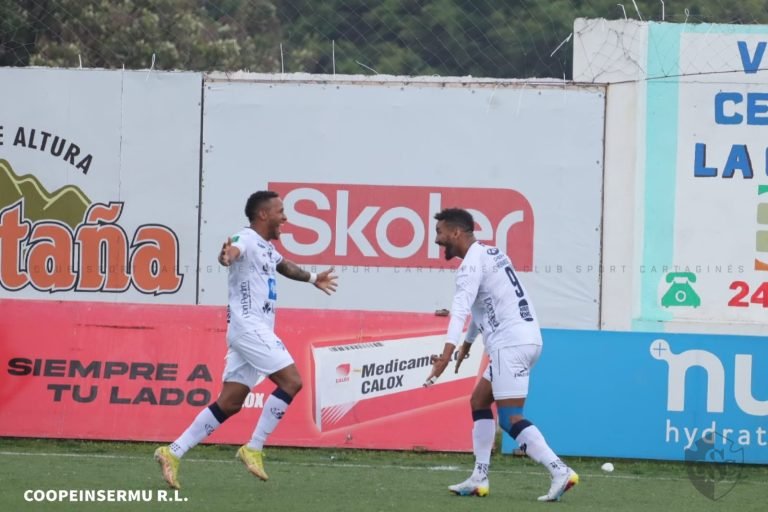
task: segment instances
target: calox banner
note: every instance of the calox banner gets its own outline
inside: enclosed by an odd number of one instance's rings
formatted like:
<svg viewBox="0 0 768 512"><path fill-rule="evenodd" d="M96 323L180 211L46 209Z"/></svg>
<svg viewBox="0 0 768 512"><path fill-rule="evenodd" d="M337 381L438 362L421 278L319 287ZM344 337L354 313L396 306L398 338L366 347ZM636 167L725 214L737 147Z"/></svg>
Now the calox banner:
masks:
<svg viewBox="0 0 768 512"><path fill-rule="evenodd" d="M217 398L224 366L226 321L225 308L221 307L0 300L0 436L108 439L168 442L176 438L203 407ZM458 374L450 369L429 389L422 386L431 369L430 356L441 351L448 319L424 314L328 313L302 310L278 310L278 333L295 359L305 385L269 441L270 445L351 447L385 449L471 450L471 418L468 398L483 368L482 346L477 346ZM241 412L230 419L207 441L238 444L249 439L266 399L276 386L265 379L254 387ZM300 328L304 325L314 325L310 332Z"/></svg>

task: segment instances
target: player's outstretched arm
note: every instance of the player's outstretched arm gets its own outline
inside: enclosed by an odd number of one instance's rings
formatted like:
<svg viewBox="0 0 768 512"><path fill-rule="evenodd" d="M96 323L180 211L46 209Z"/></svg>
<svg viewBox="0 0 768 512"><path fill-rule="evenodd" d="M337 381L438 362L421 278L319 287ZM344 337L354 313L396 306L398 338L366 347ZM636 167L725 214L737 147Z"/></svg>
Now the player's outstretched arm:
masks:
<svg viewBox="0 0 768 512"><path fill-rule="evenodd" d="M223 245L218 257L218 260L221 265L227 267L234 261L238 258L240 254L240 250L236 247L232 245L232 238L230 237Z"/></svg>
<svg viewBox="0 0 768 512"><path fill-rule="evenodd" d="M298 281L309 282L328 295L336 291L337 285L337 276L333 274L334 266L322 272L315 274L302 269L290 260L283 259L276 267L277 271L282 275L290 279Z"/></svg>

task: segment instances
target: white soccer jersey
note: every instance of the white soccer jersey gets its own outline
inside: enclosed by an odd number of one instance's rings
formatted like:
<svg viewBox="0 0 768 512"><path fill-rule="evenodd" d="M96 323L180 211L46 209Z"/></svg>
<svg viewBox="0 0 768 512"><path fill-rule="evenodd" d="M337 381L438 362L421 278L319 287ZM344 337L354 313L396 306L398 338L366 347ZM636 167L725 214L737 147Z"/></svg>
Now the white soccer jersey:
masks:
<svg viewBox="0 0 768 512"><path fill-rule="evenodd" d="M456 288L451 310L451 318L446 339L457 346L461 341L463 328L470 313L477 330L470 326L467 341L473 341L478 330L483 334L485 347L488 352L504 347L528 344L542 345L541 333L535 310L507 255L495 247L487 246L475 241L470 247L456 275Z"/></svg>
<svg viewBox="0 0 768 512"><path fill-rule="evenodd" d="M283 259L272 244L264 239L248 226L240 231L232 237L232 245L240 250L240 256L230 264L228 276L228 338L234 338L246 332L255 330L260 326L267 326L270 330L274 330L275 313L277 296L276 287L276 267Z"/></svg>

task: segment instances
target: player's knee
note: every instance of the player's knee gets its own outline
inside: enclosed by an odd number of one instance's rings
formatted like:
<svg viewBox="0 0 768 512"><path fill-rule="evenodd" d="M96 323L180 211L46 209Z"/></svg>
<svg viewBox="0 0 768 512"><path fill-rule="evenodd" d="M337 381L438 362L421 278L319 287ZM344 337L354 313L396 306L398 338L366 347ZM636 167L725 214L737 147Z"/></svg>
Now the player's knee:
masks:
<svg viewBox="0 0 768 512"><path fill-rule="evenodd" d="M303 383L300 377L294 382L293 390L294 390L293 394L294 396L300 392L303 387Z"/></svg>
<svg viewBox="0 0 768 512"><path fill-rule="evenodd" d="M285 383L281 384L280 388L284 390L286 393L292 397L296 396L303 387L303 383L300 377L297 376L296 378L292 379Z"/></svg>
<svg viewBox="0 0 768 512"><path fill-rule="evenodd" d="M485 409L484 405L481 400L476 397L474 395L470 397L470 406L472 411L478 410Z"/></svg>
<svg viewBox="0 0 768 512"><path fill-rule="evenodd" d="M473 393L470 397L470 404L471 410L478 410L487 409L491 408L493 401L492 396L488 397L481 394Z"/></svg>
<svg viewBox="0 0 768 512"><path fill-rule="evenodd" d="M514 432L519 430L518 427L522 426L521 423L525 421L523 417L523 407L499 407L498 409L499 423L500 427L511 435Z"/></svg>
<svg viewBox="0 0 768 512"><path fill-rule="evenodd" d="M242 407L242 403L239 404L230 400L224 401L217 401L208 406L211 412L219 423L223 423L226 419L240 411Z"/></svg>
<svg viewBox="0 0 768 512"><path fill-rule="evenodd" d="M518 435L524 430L529 427L533 425L531 422L525 419L521 419L513 423L512 423L508 432L513 439L517 439ZM520 447L523 451L527 451L525 445L521 445Z"/></svg>
<svg viewBox="0 0 768 512"><path fill-rule="evenodd" d="M238 413L242 408L243 403L238 403L230 401L219 406L225 417L229 417L234 415Z"/></svg>

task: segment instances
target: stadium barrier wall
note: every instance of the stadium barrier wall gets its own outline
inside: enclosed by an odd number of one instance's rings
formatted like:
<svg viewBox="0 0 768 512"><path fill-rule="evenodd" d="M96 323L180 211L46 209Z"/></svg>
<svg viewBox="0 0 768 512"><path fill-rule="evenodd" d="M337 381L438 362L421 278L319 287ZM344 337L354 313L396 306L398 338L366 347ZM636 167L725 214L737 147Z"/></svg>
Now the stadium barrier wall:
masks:
<svg viewBox="0 0 768 512"><path fill-rule="evenodd" d="M162 304L195 304L197 294L200 132L201 76L195 73L159 73L148 77L145 72L127 71L1 68L0 77L4 92L0 99L0 248L0 298Z"/></svg>
<svg viewBox="0 0 768 512"><path fill-rule="evenodd" d="M226 315L222 307L40 301L0 300L0 357L3 363L0 391L0 436L127 440L169 442L177 437L201 409L217 397L224 367ZM462 374L449 376L430 388L421 387L430 370L429 355L440 352L447 318L432 315L283 309L278 312L278 334L292 353L305 385L269 441L270 445L463 451L471 450L471 417L468 411L468 397L481 369L482 350L478 350ZM266 399L276 386L266 379L255 386L242 411L227 421L207 442L241 444L249 438ZM346 398L331 404L335 388Z"/></svg>
<svg viewBox="0 0 768 512"><path fill-rule="evenodd" d="M561 455L700 461L713 448L720 460L768 464L765 418L768 414L768 399L762 391L768 388L768 349L761 337L694 335L546 329L543 356L533 372L526 414L544 433L552 447ZM173 439L217 393L223 364L224 311L217 307L131 305L73 302L27 301L0 301L4 314L0 319L0 356L4 362L0 422L4 436L139 440L165 442ZM295 358L306 385L269 441L272 445L471 451L471 420L468 397L485 364L476 349L460 375L448 374L431 388L420 387L429 370L429 355L440 350L446 319L431 315L303 310L281 310L279 333ZM264 381L256 385L242 412L230 419L207 442L237 444L248 438L273 383ZM505 436L502 451L511 452L515 444ZM302 327L308 323L316 326L310 334Z"/></svg>
<svg viewBox="0 0 768 512"><path fill-rule="evenodd" d="M764 338L654 334L661 331L766 333L760 268L748 273L745 305L723 307L742 290L697 274L701 306L661 304L678 280L666 281L673 265L716 265L725 258L755 266L761 255L762 189L767 173L758 161L749 180L740 147L757 148L760 127L741 122L736 143L712 115L718 93L713 84L666 79L649 89L644 79L605 86L462 79L359 79L213 75L82 70L1 69L0 78L13 92L0 99L0 336L5 370L0 374L0 435L157 440L171 440L218 389L224 351L223 305L225 272L215 262L215 253L235 225L249 190L272 186L287 196L292 220L280 250L313 271L334 263L343 279L339 294L329 299L282 280L278 328L300 366L307 387L270 442L276 444L469 451L471 421L466 404L473 381L468 377L442 384L445 395L409 388L408 402L420 407L405 412L396 393L351 406L314 393L328 376L329 386L362 387L363 368L387 370L393 345L419 339L432 348L446 322L428 313L450 303L453 271L431 253L431 213L449 201L472 207L483 221L483 237L496 244L529 233L522 255L532 264L524 276L545 326L586 331L549 330L527 410L561 454L679 459L706 428L744 448L745 462L761 462L762 433L752 420L761 417L764 384L758 371L751 371L753 397L745 392L748 359L759 369ZM617 377L609 390L577 372L595 373L585 366L613 354L626 375L634 373L631 359L657 339L666 339L672 354L693 350L709 366L685 373L685 410L656 407L674 386L653 381L644 409L654 419L647 437L634 429L638 419L623 414L612 431L633 434L598 447L588 433L573 435L554 408L553 385L565 369L559 353L585 363L562 374L584 385L575 403L599 404L606 395L616 407L630 408L611 394L634 396L636 382ZM733 90L746 100L721 104L721 115L731 119L763 83L746 68L755 62L762 33L732 34L723 29L713 36L723 41L721 70L736 65ZM627 48L634 61L665 69L671 57L648 57L648 41L673 41L672 50L719 44L699 30L633 25ZM249 435L269 384L260 383L240 417L210 441L239 443ZM734 178L690 175L730 158ZM336 361L327 344L363 345L349 361ZM726 374L724 411L706 408ZM431 421L438 413L443 430L401 434ZM101 365L72 368L70 362L86 353ZM668 362L652 359L641 364L652 376ZM414 366L399 380L410 387L422 368ZM597 332L598 328L644 331L648 334ZM92 377L112 361L110 379ZM704 165L698 144L708 145L710 164ZM138 417L149 419L154 428L142 433ZM52 415L40 415L39 404L49 404ZM650 445L625 447L637 437ZM315 369L315 357L324 359L324 371ZM683 169L672 184L669 170Z"/></svg>
<svg viewBox="0 0 768 512"><path fill-rule="evenodd" d="M768 393L768 345L763 337L717 335L596 331L545 330L543 354L531 377L531 389L524 414L542 430L550 446L560 455L671 460L768 464ZM505 436L502 447L506 454L517 446L509 436Z"/></svg>
<svg viewBox="0 0 768 512"><path fill-rule="evenodd" d="M314 77L221 76L190 73L2 68L0 78L9 93L0 98L0 307L3 360L0 435L168 441L217 393L224 353L225 270L215 262L220 243L244 222L243 205L250 191L272 187L283 194L291 221L278 250L311 270L336 264L342 282L338 294L329 298L304 284L281 281L277 330L295 356L308 387L270 443L279 444L469 451L467 401L475 373L422 390L427 356L439 352L446 321L433 312L450 304L455 263L442 263L433 239L435 211L454 204L471 208L479 222L478 238L507 248L531 287L539 288L540 308L552 326L596 329L599 317L599 278L592 270L599 263L604 86L564 87L560 84L468 79L334 78L332 84ZM241 442L254 422L244 420L210 439L215 442ZM255 389L241 417L253 416L272 386L265 382ZM357 346L346 361L325 342ZM437 420L443 425L441 434L412 426Z"/></svg>
<svg viewBox="0 0 768 512"><path fill-rule="evenodd" d="M768 256L768 178L765 141L765 99L768 88L763 53L768 37L767 25L680 24L621 20L576 20L574 27L574 80L608 84L606 115L606 158L602 279L601 328L605 330L768 335Z"/></svg>
<svg viewBox="0 0 768 512"><path fill-rule="evenodd" d="M352 81L344 78L299 76L280 80L278 75L207 75L203 113L202 208L200 238L201 261L214 262L222 241L238 229L244 202L249 191L266 187L281 192L289 220L276 247L286 258L319 269L335 264L342 283L334 297L308 292L302 283L281 281L280 307L346 310L431 312L450 306L454 284L448 273L457 266L444 260L434 240L434 213L445 207L460 205L471 210L479 223L477 238L506 249L533 295L539 315L548 327L595 329L599 327L599 276L604 92L602 87L509 81L446 79L404 81L396 77ZM199 303L221 305L227 283L217 273L200 272Z"/></svg>

